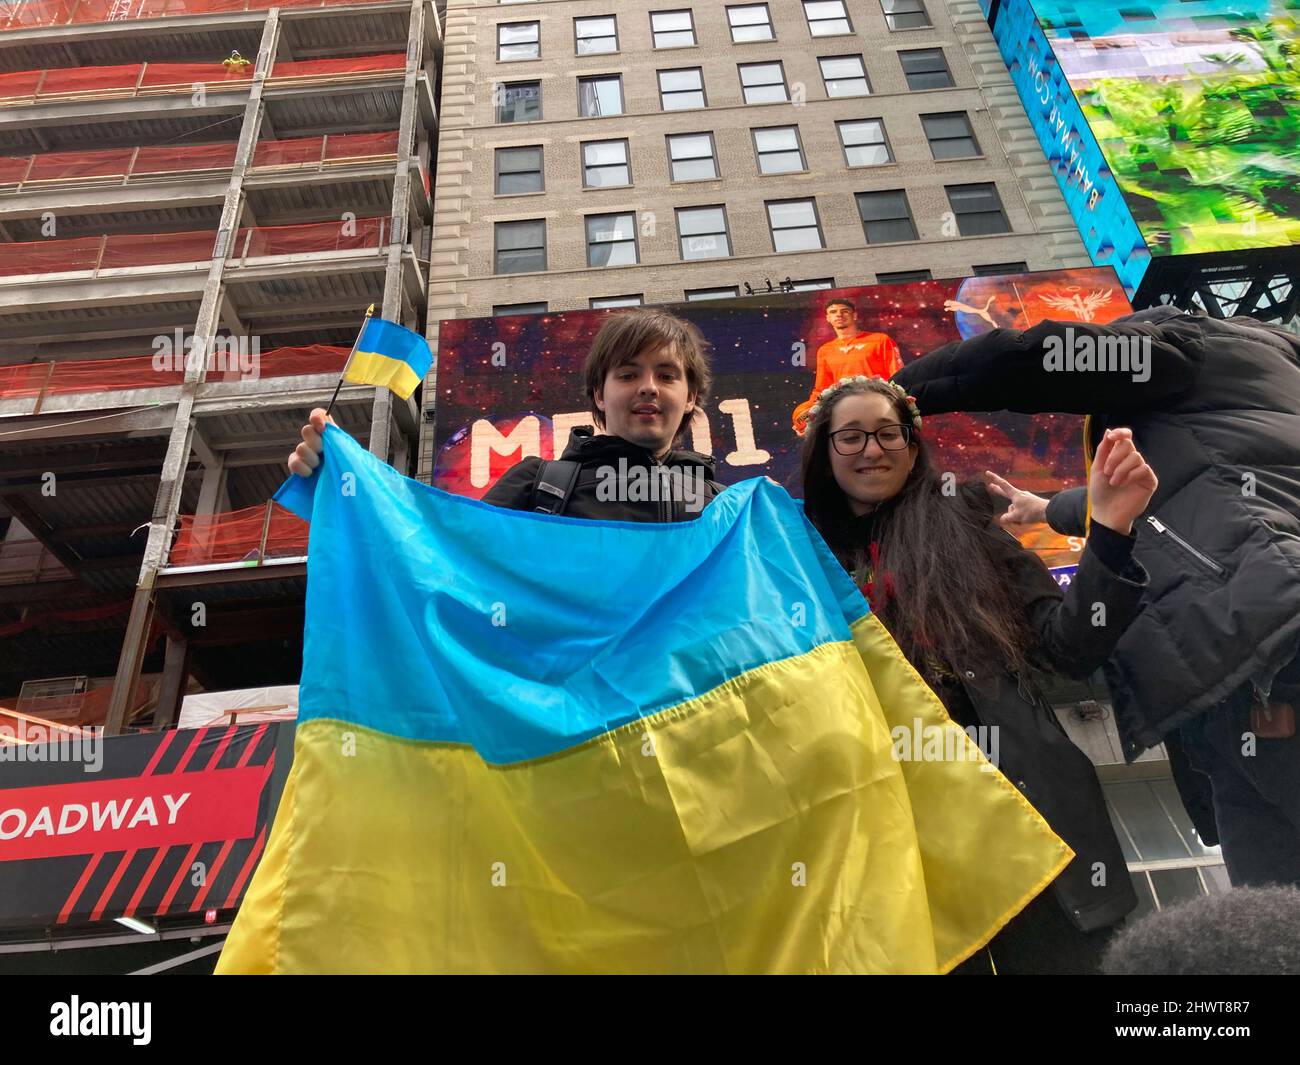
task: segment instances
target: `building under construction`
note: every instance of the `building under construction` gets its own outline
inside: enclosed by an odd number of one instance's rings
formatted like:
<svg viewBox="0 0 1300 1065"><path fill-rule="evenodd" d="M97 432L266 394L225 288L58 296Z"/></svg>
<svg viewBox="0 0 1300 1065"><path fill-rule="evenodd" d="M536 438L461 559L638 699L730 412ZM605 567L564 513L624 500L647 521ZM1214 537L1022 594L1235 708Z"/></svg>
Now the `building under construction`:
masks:
<svg viewBox="0 0 1300 1065"><path fill-rule="evenodd" d="M0 6L0 608L0 707L14 728L35 716L68 729L104 724L108 731L175 724L184 693L296 683L300 659L307 527L269 501L284 475L284 459L311 407L327 404L366 309L423 332L431 223L431 177L441 39L438 9L424 0L310 0L273 6L260 0L61 0ZM338 422L400 468L416 450L418 411L384 390L346 384L333 409Z"/></svg>

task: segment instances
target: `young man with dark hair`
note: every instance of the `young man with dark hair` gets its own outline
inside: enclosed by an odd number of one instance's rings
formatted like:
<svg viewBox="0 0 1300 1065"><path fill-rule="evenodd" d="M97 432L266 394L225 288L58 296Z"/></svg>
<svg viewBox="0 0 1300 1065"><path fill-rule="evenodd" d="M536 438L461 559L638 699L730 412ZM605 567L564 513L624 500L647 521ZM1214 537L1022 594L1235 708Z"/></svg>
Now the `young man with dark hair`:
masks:
<svg viewBox="0 0 1300 1065"><path fill-rule="evenodd" d="M525 458L505 472L482 499L501 507L603 520L665 522L693 519L724 487L715 481L713 458L674 446L707 396L711 383L707 343L694 325L663 310L637 308L609 315L595 338L583 368L584 389L598 434L584 428L575 429L560 461L547 462L536 456ZM306 477L318 466L325 413L317 408L302 431L303 440L287 462L289 472Z"/></svg>
<svg viewBox="0 0 1300 1065"><path fill-rule="evenodd" d="M824 310L826 320L835 333L835 337L821 344L816 353L814 386L808 399L795 408L791 422L797 434L803 435L807 415L823 390L842 378L860 375L888 379L902 367L901 355L896 343L887 334L860 329L856 304L845 298L834 298L826 303Z"/></svg>

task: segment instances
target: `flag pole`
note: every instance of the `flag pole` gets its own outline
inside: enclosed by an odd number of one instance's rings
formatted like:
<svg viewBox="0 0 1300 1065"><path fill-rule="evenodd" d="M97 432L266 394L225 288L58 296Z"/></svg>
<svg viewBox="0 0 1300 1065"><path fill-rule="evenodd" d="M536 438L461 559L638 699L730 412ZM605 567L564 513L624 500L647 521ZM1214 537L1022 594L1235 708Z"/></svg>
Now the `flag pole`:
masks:
<svg viewBox="0 0 1300 1065"><path fill-rule="evenodd" d="M326 409L326 417L328 418L341 389L350 362L357 349L357 345L368 321L372 317L376 305L372 302L367 309L363 320L363 324L354 343L340 375L340 377L330 401Z"/></svg>

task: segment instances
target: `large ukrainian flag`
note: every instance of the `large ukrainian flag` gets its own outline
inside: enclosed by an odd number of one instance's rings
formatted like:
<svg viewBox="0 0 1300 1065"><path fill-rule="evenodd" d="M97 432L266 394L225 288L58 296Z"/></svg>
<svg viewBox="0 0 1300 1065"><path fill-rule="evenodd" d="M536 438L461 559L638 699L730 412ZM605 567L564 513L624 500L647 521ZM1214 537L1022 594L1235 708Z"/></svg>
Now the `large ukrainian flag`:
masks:
<svg viewBox="0 0 1300 1065"><path fill-rule="evenodd" d="M729 488L693 522L666 525L594 522L498 509L406 479L329 425L322 463L309 482L292 477L277 498L311 521L305 658L294 761L270 842L221 956L218 972L794 972L931 973L946 970L973 952L1055 876L1073 854L1004 777L979 760L896 761L891 727L954 729L959 750L981 757L913 671L789 495L760 478Z"/></svg>

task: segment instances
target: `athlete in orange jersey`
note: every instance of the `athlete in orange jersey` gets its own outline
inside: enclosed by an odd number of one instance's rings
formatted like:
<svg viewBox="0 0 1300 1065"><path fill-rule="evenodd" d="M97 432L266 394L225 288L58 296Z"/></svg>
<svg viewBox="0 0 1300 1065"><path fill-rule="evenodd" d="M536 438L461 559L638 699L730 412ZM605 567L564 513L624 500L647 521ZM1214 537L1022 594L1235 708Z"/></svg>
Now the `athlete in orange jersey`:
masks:
<svg viewBox="0 0 1300 1065"><path fill-rule="evenodd" d="M820 346L816 355L815 379L810 398L794 409L792 421L795 432L802 437L807 414L825 388L846 376L876 376L887 380L902 367L901 355L895 342L886 334L859 330L855 305L847 299L833 299L825 307L826 320L836 332L836 337Z"/></svg>

